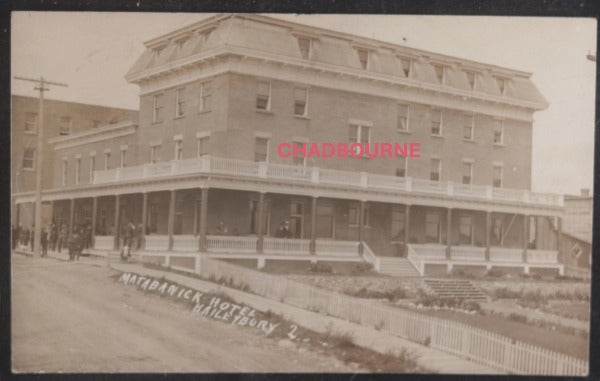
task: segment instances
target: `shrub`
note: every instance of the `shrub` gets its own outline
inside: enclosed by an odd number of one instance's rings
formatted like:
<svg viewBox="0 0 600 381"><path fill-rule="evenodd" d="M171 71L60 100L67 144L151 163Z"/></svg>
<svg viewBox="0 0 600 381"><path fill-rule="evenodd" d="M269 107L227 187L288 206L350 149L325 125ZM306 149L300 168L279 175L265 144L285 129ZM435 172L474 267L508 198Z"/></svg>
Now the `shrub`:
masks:
<svg viewBox="0 0 600 381"><path fill-rule="evenodd" d="M486 277L499 278L503 276L503 272L497 269L489 269L485 274Z"/></svg>
<svg viewBox="0 0 600 381"><path fill-rule="evenodd" d="M328 331L326 334L325 339L327 341L335 348L346 349L352 348L356 346L353 335L351 332Z"/></svg>
<svg viewBox="0 0 600 381"><path fill-rule="evenodd" d="M318 263L311 264L309 268L311 272L324 273L329 273L329 274L333 273L333 267L329 264L320 262L316 262Z"/></svg>
<svg viewBox="0 0 600 381"><path fill-rule="evenodd" d="M508 319L511 321L513 321L526 324L527 322L527 317L524 315L516 313L513 312L508 315Z"/></svg>
<svg viewBox="0 0 600 381"><path fill-rule="evenodd" d="M365 262L361 262L355 264L352 269L351 272L353 275L362 274L366 273L372 270L373 266L371 263Z"/></svg>

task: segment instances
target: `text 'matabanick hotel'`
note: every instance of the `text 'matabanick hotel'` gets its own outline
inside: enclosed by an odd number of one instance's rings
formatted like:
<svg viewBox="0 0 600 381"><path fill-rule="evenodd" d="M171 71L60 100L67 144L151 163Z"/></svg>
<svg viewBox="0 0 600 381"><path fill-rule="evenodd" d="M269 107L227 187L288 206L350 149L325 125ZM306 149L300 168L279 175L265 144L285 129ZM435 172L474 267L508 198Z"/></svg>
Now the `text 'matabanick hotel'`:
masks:
<svg viewBox="0 0 600 381"><path fill-rule="evenodd" d="M146 225L143 253L174 266L193 266L195 254L258 259L259 265L271 259L370 261L376 269L394 275L419 274L439 266L515 267L525 271L540 268L562 270L559 248L563 196L530 192L533 113L549 106L527 73L258 15L218 15L145 42L146 49L124 78L140 87L139 122L125 122L49 140L55 149L54 186L42 193L56 223L93 225L96 250L115 250L120 244L119 229L129 222ZM361 143L380 142L420 142L420 158L281 157L276 150L283 141L292 144L331 142ZM289 221L293 238L275 238L275 231L283 221ZM15 195L17 204L34 202L32 192Z"/></svg>

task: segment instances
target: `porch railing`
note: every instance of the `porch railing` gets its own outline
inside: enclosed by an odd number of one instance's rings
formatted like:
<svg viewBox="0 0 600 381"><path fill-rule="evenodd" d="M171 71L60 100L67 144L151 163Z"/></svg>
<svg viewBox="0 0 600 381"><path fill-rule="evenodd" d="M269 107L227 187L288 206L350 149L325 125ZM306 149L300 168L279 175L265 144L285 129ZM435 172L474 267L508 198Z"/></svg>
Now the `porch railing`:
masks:
<svg viewBox="0 0 600 381"><path fill-rule="evenodd" d="M227 236L208 235L206 238L207 250L210 252L232 252L230 253L241 252L256 253L257 237Z"/></svg>
<svg viewBox="0 0 600 381"><path fill-rule="evenodd" d="M263 242L263 252L266 254L273 254L296 255L308 255L310 251L310 239L290 239L282 238L264 237Z"/></svg>
<svg viewBox="0 0 600 381"><path fill-rule="evenodd" d="M446 260L446 246L437 244L410 244L409 246L419 258L423 259L438 260Z"/></svg>
<svg viewBox="0 0 600 381"><path fill-rule="evenodd" d="M234 159L203 156L203 157L172 161L115 169L94 171L93 184L107 183L124 180L132 180L180 174L205 173L293 180L322 184L344 185L365 188L393 190L483 199L555 206L564 206L562 195L554 194L533 193L528 190L499 188L477 185L466 185L452 182L374 174L363 172L337 170L314 167L308 167L260 162L256 162Z"/></svg>
<svg viewBox="0 0 600 381"><path fill-rule="evenodd" d="M173 235L173 251L184 252L199 252L199 237L194 235Z"/></svg>
<svg viewBox="0 0 600 381"><path fill-rule="evenodd" d="M547 263L554 264L558 263L558 251L546 250L527 250L527 261L530 263Z"/></svg>
<svg viewBox="0 0 600 381"><path fill-rule="evenodd" d="M339 256L348 256L346 257L358 256L358 242L354 241L339 241L333 240L317 239L316 242L316 255Z"/></svg>
<svg viewBox="0 0 600 381"><path fill-rule="evenodd" d="M94 249L101 250L113 250L114 248L115 237L113 236L104 236L96 235L94 238Z"/></svg>
<svg viewBox="0 0 600 381"><path fill-rule="evenodd" d="M169 246L169 235L145 235L145 245L144 249L147 251L164 251L168 250Z"/></svg>
<svg viewBox="0 0 600 381"><path fill-rule="evenodd" d="M363 243L363 259L367 262L373 265L373 269L378 273L381 269L380 258L376 257L376 256L370 248L364 241Z"/></svg>
<svg viewBox="0 0 600 381"><path fill-rule="evenodd" d="M478 261L486 261L485 255L486 247L461 246L452 246L451 249L451 259L455 260Z"/></svg>
<svg viewBox="0 0 600 381"><path fill-rule="evenodd" d="M425 269L425 264L423 260L417 253L412 245L408 245L408 250L407 259L418 271L420 275L424 275Z"/></svg>
<svg viewBox="0 0 600 381"><path fill-rule="evenodd" d="M494 247L490 247L490 262L522 262L523 253L523 249L506 248Z"/></svg>

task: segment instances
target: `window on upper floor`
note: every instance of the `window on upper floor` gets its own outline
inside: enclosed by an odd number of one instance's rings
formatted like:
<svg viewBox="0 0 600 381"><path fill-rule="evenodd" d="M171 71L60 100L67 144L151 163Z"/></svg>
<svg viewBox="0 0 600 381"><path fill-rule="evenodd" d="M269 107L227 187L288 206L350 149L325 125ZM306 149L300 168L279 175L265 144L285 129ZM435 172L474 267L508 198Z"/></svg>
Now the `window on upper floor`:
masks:
<svg viewBox="0 0 600 381"><path fill-rule="evenodd" d="M301 55L303 59L310 59L311 57L311 48L312 42L310 38L304 37L298 37L298 43Z"/></svg>
<svg viewBox="0 0 600 381"><path fill-rule="evenodd" d="M62 164L62 184L64 187L67 183L68 169L68 161L65 159L63 159Z"/></svg>
<svg viewBox="0 0 600 381"><path fill-rule="evenodd" d="M300 155L292 155L293 163L295 165L301 167L305 167L306 165L306 156L304 155L298 154ZM292 147L297 146L297 147L301 147L308 143L305 141L293 141L292 143Z"/></svg>
<svg viewBox="0 0 600 381"><path fill-rule="evenodd" d="M183 156L183 151L182 140L180 139L174 141L174 159L177 160L182 160Z"/></svg>
<svg viewBox="0 0 600 381"><path fill-rule="evenodd" d="M90 171L89 175L90 183L92 183L94 179L95 161L95 156L93 155L92 154L89 158L89 171Z"/></svg>
<svg viewBox="0 0 600 381"><path fill-rule="evenodd" d="M81 176L81 158L79 157L78 156L75 160L75 183L76 185L80 184Z"/></svg>
<svg viewBox="0 0 600 381"><path fill-rule="evenodd" d="M162 121L162 110L163 106L162 101L163 96L162 94L158 94L153 97L153 114L152 118L153 122L158 122Z"/></svg>
<svg viewBox="0 0 600 381"><path fill-rule="evenodd" d="M111 155L110 151L104 153L104 169L106 170L110 169L110 159Z"/></svg>
<svg viewBox="0 0 600 381"><path fill-rule="evenodd" d="M258 82L257 94L256 101L256 109L259 110L269 111L271 107L271 84L268 82Z"/></svg>
<svg viewBox="0 0 600 381"><path fill-rule="evenodd" d="M441 159L437 158L431 158L430 163L430 180L435 181L440 181L441 177L441 169L442 171L441 164Z"/></svg>
<svg viewBox="0 0 600 381"><path fill-rule="evenodd" d="M124 168L126 165L126 159L127 149L121 149L120 154L120 168Z"/></svg>
<svg viewBox="0 0 600 381"><path fill-rule="evenodd" d="M404 57L399 57L401 67L406 77L410 77L409 76L410 73L412 60L410 58Z"/></svg>
<svg viewBox="0 0 600 381"><path fill-rule="evenodd" d="M29 148L25 148L23 155L22 166L23 169L27 169L31 170L35 169L36 150L34 148L28 147Z"/></svg>
<svg viewBox="0 0 600 381"><path fill-rule="evenodd" d="M440 109L431 109L430 112L430 117L431 135L436 136L442 136L442 110Z"/></svg>
<svg viewBox="0 0 600 381"><path fill-rule="evenodd" d="M503 187L503 166L498 164L494 165L493 166L493 186L499 188Z"/></svg>
<svg viewBox="0 0 600 381"><path fill-rule="evenodd" d="M360 124L351 123L349 127L349 141L350 145L354 143L359 143L363 145L365 144L369 144L371 140L371 126L364 125ZM357 147L355 147L355 152L358 154L361 150Z"/></svg>
<svg viewBox="0 0 600 381"><path fill-rule="evenodd" d="M71 133L71 118L67 116L63 116L59 118L59 135L63 136L68 135Z"/></svg>
<svg viewBox="0 0 600 381"><path fill-rule="evenodd" d="M475 72L468 70L466 70L465 73L469 84L471 89L475 89L475 79L476 77Z"/></svg>
<svg viewBox="0 0 600 381"><path fill-rule="evenodd" d="M462 165L462 184L464 184L468 185L472 184L473 167L473 163L472 162L467 160L463 160Z"/></svg>
<svg viewBox="0 0 600 381"><path fill-rule="evenodd" d="M357 52L358 56L362 69L366 69L365 70L368 68L369 60L369 51L365 49L357 49Z"/></svg>
<svg viewBox="0 0 600 381"><path fill-rule="evenodd" d="M199 157L203 156L208 155L209 151L209 147L210 137L208 136L204 136L202 137L198 137L197 140L197 156Z"/></svg>
<svg viewBox="0 0 600 381"><path fill-rule="evenodd" d="M34 134L37 132L38 115L37 113L27 112L25 116L25 122L24 131L25 133Z"/></svg>
<svg viewBox="0 0 600 381"><path fill-rule="evenodd" d="M494 119L492 123L493 123L493 144L496 145L503 145L504 143L504 128L503 121Z"/></svg>
<svg viewBox="0 0 600 381"><path fill-rule="evenodd" d="M200 93L199 112L208 112L212 110L212 81L206 81L200 84Z"/></svg>
<svg viewBox="0 0 600 381"><path fill-rule="evenodd" d="M175 109L175 117L183 117L185 112L185 88L180 88L176 90Z"/></svg>
<svg viewBox="0 0 600 381"><path fill-rule="evenodd" d="M407 104L398 104L397 111L398 109L397 130L397 131L404 132L408 132L409 130L409 105Z"/></svg>
<svg viewBox="0 0 600 381"><path fill-rule="evenodd" d="M307 114L308 90L309 89L303 88L294 88L294 114L297 116L306 116Z"/></svg>
<svg viewBox="0 0 600 381"><path fill-rule="evenodd" d="M255 154L254 161L257 162L268 162L269 138L257 137L255 139Z"/></svg>
<svg viewBox="0 0 600 381"><path fill-rule="evenodd" d="M102 121L97 120L93 120L92 123L92 128L98 128L100 126L101 122Z"/></svg>
<svg viewBox="0 0 600 381"><path fill-rule="evenodd" d="M406 177L407 175L407 165L408 161L405 157L401 156L398 157L399 163L396 169L396 176L399 177Z"/></svg>
<svg viewBox="0 0 600 381"><path fill-rule="evenodd" d="M467 115L464 115L463 134L463 140L468 141L473 141L474 139L474 116L469 114L465 114Z"/></svg>
<svg viewBox="0 0 600 381"><path fill-rule="evenodd" d="M159 157L160 145L153 145L151 146L150 147L150 163L156 163L159 159Z"/></svg>

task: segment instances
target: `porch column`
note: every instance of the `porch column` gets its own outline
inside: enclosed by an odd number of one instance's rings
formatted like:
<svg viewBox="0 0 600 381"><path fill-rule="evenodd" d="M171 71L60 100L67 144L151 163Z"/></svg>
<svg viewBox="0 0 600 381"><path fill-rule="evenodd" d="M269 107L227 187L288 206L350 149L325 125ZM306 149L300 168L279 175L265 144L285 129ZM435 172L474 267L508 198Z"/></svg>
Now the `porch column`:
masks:
<svg viewBox="0 0 600 381"><path fill-rule="evenodd" d="M55 221L55 201L53 200L50 201L51 205L51 221L54 225ZM17 223L18 221L18 213L17 215Z"/></svg>
<svg viewBox="0 0 600 381"><path fill-rule="evenodd" d="M145 239L147 227L147 207L148 193L143 191L142 196L142 222L141 220L142 230L141 235L142 239L142 243L141 248L145 248ZM138 250L140 249L139 247Z"/></svg>
<svg viewBox="0 0 600 381"><path fill-rule="evenodd" d="M69 223L69 228L68 230L69 236L73 233L74 213L75 203L75 199L71 198L70 201Z"/></svg>
<svg viewBox="0 0 600 381"><path fill-rule="evenodd" d="M264 191L259 193L258 210L258 222L257 233L258 237L257 242L257 253L263 253L264 239L264 224L265 222L263 217L264 209L264 201L265 195Z"/></svg>
<svg viewBox="0 0 600 381"><path fill-rule="evenodd" d="M447 211L446 235L446 259L450 260L451 258L451 224L452 212L452 208L448 208Z"/></svg>
<svg viewBox="0 0 600 381"><path fill-rule="evenodd" d="M529 232L530 216L526 215L523 215L523 255L522 259L523 263L527 263L527 252L529 240ZM537 233L537 228L536 230L536 235Z"/></svg>
<svg viewBox="0 0 600 381"><path fill-rule="evenodd" d="M173 246L174 219L176 191L171 189L170 194L169 212L168 217L168 251L172 250Z"/></svg>
<svg viewBox="0 0 600 381"><path fill-rule="evenodd" d="M201 188L201 200L200 211L199 234L199 248L201 252L207 252L206 241L207 214L208 189L209 188Z"/></svg>
<svg viewBox="0 0 600 381"><path fill-rule="evenodd" d="M114 248L115 250L119 250L119 241L120 231L119 227L120 211L120 195L116 194L118 195L115 195L115 200L114 221Z"/></svg>
<svg viewBox="0 0 600 381"><path fill-rule="evenodd" d="M562 234L562 218L557 216L557 241L556 239L557 245L556 243L557 251L559 251L560 253Z"/></svg>
<svg viewBox="0 0 600 381"><path fill-rule="evenodd" d="M311 233L310 238L311 236L310 245L310 254L315 256L316 252L316 219L317 201L317 197L313 196L311 200Z"/></svg>
<svg viewBox="0 0 600 381"><path fill-rule="evenodd" d="M359 217L359 236L358 255L362 255L364 251L363 243L364 237L364 221L365 217L366 201L362 200L360 202L359 212L360 210Z"/></svg>
<svg viewBox="0 0 600 381"><path fill-rule="evenodd" d="M20 208L21 204L19 203L15 203L15 215L16 213L15 220L15 225L17 228L20 224Z"/></svg>
<svg viewBox="0 0 600 381"><path fill-rule="evenodd" d="M91 236L91 242L92 248L95 247L96 224L97 214L97 201L98 201L96 196L95 195L92 199L92 215Z"/></svg>
<svg viewBox="0 0 600 381"><path fill-rule="evenodd" d="M485 234L485 247L486 245L485 253L485 257L486 261L490 261L490 251L491 241L490 237L491 233L491 212L489 211L485 211L486 215Z"/></svg>
<svg viewBox="0 0 600 381"><path fill-rule="evenodd" d="M410 215L411 205L407 204L406 203L405 210L405 221L404 226L405 224L404 239L404 245L405 257L407 257L409 253L408 244L409 246L409 240Z"/></svg>

